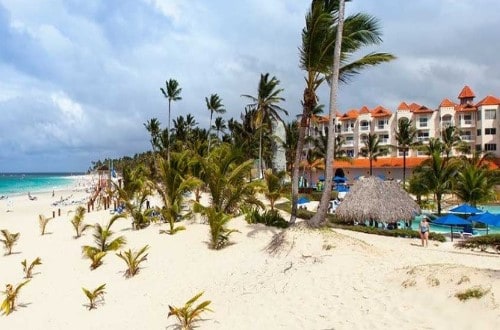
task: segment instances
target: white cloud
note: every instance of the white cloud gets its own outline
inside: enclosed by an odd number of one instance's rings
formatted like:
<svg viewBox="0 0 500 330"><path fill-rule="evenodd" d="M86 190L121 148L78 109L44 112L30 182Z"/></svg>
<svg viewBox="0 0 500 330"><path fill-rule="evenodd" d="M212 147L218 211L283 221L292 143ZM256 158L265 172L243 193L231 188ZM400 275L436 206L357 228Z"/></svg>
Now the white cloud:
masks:
<svg viewBox="0 0 500 330"><path fill-rule="evenodd" d="M81 105L76 102L72 100L66 95L62 92L52 93L51 98L52 102L57 106L63 116L64 121L66 121L72 125L81 124L82 121L85 120L84 112Z"/></svg>

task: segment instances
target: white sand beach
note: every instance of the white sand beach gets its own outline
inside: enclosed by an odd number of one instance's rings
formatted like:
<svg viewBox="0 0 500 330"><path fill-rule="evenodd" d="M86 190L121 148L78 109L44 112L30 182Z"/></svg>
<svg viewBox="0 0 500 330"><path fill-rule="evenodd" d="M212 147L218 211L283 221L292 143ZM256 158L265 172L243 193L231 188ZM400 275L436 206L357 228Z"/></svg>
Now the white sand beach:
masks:
<svg viewBox="0 0 500 330"><path fill-rule="evenodd" d="M113 227L114 232L127 238L126 249L137 250L146 244L150 246L148 258L137 276L128 279L124 277L125 263L112 252L107 255L102 266L93 271L89 269L90 261L82 258L81 246L92 243L92 231L88 231L79 239L73 239L74 231L70 221L77 204L70 203L88 197L83 189L37 195L37 200L31 201L25 196L11 197L13 212L6 212L6 202L0 202L0 228L22 233L12 255L0 255L0 291L9 283L16 284L23 281L22 261L41 257L43 264L35 268L33 280L20 290L18 309L8 316L0 316L0 329L176 329L176 318L167 318L168 305L181 306L198 292L205 291L200 301L207 299L212 301L210 309L197 324L200 329L496 329L500 323L500 255L455 249L451 243L430 242L429 248L421 248L419 240L383 237L342 230L310 230L299 226L286 230L281 244L272 246L271 242L281 230L261 225L249 225L240 217L233 220L228 227L240 230L231 236L232 244L219 251L210 250L207 245L209 232L208 225L185 220L186 230L172 236L158 233L167 226L155 224L143 230L131 231L131 220L119 220ZM81 287L92 289L106 283L105 302L90 312L85 306L88 302ZM456 293L477 286L490 290L484 297L461 302L455 297ZM109 211L97 210L85 215L86 223L107 223L111 216ZM62 213L47 224L47 235L40 236L38 215L43 214L50 217L59 207ZM65 205L52 206L52 202L71 196Z"/></svg>

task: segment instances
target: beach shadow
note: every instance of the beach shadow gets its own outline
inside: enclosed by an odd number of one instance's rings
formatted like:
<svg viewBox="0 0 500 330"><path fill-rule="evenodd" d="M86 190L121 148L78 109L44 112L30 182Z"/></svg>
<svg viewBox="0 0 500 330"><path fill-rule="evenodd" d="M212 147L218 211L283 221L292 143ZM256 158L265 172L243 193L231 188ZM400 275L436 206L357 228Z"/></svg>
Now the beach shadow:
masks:
<svg viewBox="0 0 500 330"><path fill-rule="evenodd" d="M4 256L15 255L23 253L19 251L15 251L17 252L12 252L9 254L4 254Z"/></svg>
<svg viewBox="0 0 500 330"><path fill-rule="evenodd" d="M421 244L414 243L410 243L410 245L419 247L423 247L422 246Z"/></svg>
<svg viewBox="0 0 500 330"><path fill-rule="evenodd" d="M268 232L272 234L272 235L276 235L277 233L282 231L283 229L278 228L271 226L266 226L261 224L260 226L255 226L255 224L251 225L247 225L247 227L251 227L253 229L249 231L246 236L248 237L252 237L258 234L259 233L265 232L266 233Z"/></svg>

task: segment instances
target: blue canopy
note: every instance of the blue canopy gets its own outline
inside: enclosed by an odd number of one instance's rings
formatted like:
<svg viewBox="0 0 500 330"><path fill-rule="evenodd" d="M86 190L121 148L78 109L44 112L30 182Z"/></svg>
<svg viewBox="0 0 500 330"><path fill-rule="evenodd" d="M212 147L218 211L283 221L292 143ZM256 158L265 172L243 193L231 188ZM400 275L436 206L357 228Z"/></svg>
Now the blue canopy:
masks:
<svg viewBox="0 0 500 330"><path fill-rule="evenodd" d="M445 225L450 226L450 233L451 241L453 241L453 226L471 226L472 223L469 221L459 217L459 216L453 214L450 214L443 216L436 219L431 223L434 224Z"/></svg>
<svg viewBox="0 0 500 330"><path fill-rule="evenodd" d="M468 214L472 214L483 213L483 211L474 207L469 204L465 203L466 204L462 204L454 208L450 209L451 212L462 213Z"/></svg>
<svg viewBox="0 0 500 330"><path fill-rule="evenodd" d="M336 176L333 178L334 183L335 182L346 182L347 180L347 178L346 177Z"/></svg>
<svg viewBox="0 0 500 330"><path fill-rule="evenodd" d="M309 202L309 199L305 197L301 197L297 200L297 204L305 204Z"/></svg>
<svg viewBox="0 0 500 330"><path fill-rule="evenodd" d="M320 181L325 181L325 177L322 175L320 175L318 179Z"/></svg>
<svg viewBox="0 0 500 330"><path fill-rule="evenodd" d="M436 219L432 222L434 224L447 225L451 226L456 225L471 225L471 222L453 214L449 214L444 216L443 216Z"/></svg>
<svg viewBox="0 0 500 330"><path fill-rule="evenodd" d="M487 211L484 213L478 214L468 217L468 220L473 221L479 222L488 225L496 226L500 227L500 215L498 214L493 214Z"/></svg>
<svg viewBox="0 0 500 330"><path fill-rule="evenodd" d="M349 187L345 185L337 185L335 188L336 191L339 192L347 192L349 191Z"/></svg>

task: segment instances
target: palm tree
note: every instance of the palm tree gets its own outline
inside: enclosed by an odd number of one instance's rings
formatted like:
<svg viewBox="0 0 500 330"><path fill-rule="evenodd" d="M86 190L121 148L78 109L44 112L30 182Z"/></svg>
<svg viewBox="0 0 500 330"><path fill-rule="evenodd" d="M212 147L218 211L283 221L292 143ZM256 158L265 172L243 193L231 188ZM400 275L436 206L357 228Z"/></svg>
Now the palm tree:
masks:
<svg viewBox="0 0 500 330"><path fill-rule="evenodd" d="M171 158L170 157L170 149L168 137L170 133L170 124L171 106L171 102L173 101L177 101L182 99L180 96L182 90L179 86L178 82L174 79L170 79L164 84L166 84L166 88L160 88L161 91L164 96L164 97L168 99L168 116L167 143L167 159Z"/></svg>
<svg viewBox="0 0 500 330"><path fill-rule="evenodd" d="M460 146L462 141L460 136L459 131L455 126L447 126L441 133L441 138L443 146L443 150L444 154L447 159L451 156L453 149Z"/></svg>
<svg viewBox="0 0 500 330"><path fill-rule="evenodd" d="M435 149L431 152L429 152L430 157L422 162L415 170L414 173L420 176L428 190L434 194L437 206L437 210L439 215L441 214L441 210L442 198L444 194L452 192L453 185L452 178L457 174L457 164L456 160L452 159L443 158L442 155L444 148L441 142L434 142L431 147L427 146L425 147Z"/></svg>
<svg viewBox="0 0 500 330"><path fill-rule="evenodd" d="M368 157L370 166L370 176L372 176L373 161L376 161L379 156L383 156L388 153L388 149L380 145L380 141L378 135L369 133L366 140L363 141L364 145L360 152L363 157Z"/></svg>
<svg viewBox="0 0 500 330"><path fill-rule="evenodd" d="M217 139L219 139L219 134L221 131L224 135L225 130L227 127L225 122L223 118L221 117L217 117L215 120L214 125L211 127L214 128L216 130L217 134Z"/></svg>
<svg viewBox="0 0 500 330"><path fill-rule="evenodd" d="M222 114L226 112L222 103L222 99L216 94L212 94L211 93L210 98L206 97L205 98L207 108L210 112L209 132L209 136L210 136L210 132L212 128L212 122L213 112L217 113ZM210 139L209 137L208 151L210 151Z"/></svg>
<svg viewBox="0 0 500 330"><path fill-rule="evenodd" d="M160 181L156 184L156 188L163 202L164 206L161 211L162 215L168 222L170 226L169 234L174 234L178 231L186 228L180 227L174 228L175 222L182 217L182 205L184 201L184 195L196 187L201 184L200 180L189 175L189 160L192 153L188 150L178 153L172 153L170 161L162 160L159 173Z"/></svg>
<svg viewBox="0 0 500 330"><path fill-rule="evenodd" d="M305 131L312 112L318 102L316 91L327 78L331 77L334 67L332 61L335 43L337 36L342 38L340 53L340 65L339 80L346 83L349 78L359 73L364 68L376 65L396 59L393 55L386 53L370 53L349 63L350 58L358 53L363 46L372 46L378 44L382 41L380 28L378 22L374 17L361 13L349 16L343 22L343 27L338 29L339 18L339 2L328 0L313 0L309 11L306 16L306 25L302 32L302 45L300 49L300 67L306 71L306 86L304 90L302 104L303 108L292 178L292 209L290 223L295 223L297 208L299 167L305 138ZM336 82L332 77L332 89ZM330 112L332 111L333 105L330 101ZM334 139L333 129L330 137ZM342 32L337 35L337 30ZM330 114L330 118L336 117ZM329 123L333 125L333 120ZM327 182L330 186L332 182Z"/></svg>
<svg viewBox="0 0 500 330"><path fill-rule="evenodd" d="M120 200L124 202L127 211L133 218L132 226L134 230L142 229L148 226L150 222L149 216L153 209L149 209L144 210L144 206L148 197L152 195L154 186L153 182L150 178L150 176L144 165L140 164L132 170L126 167L123 171L123 187L121 188L115 184L115 189L117 190Z"/></svg>
<svg viewBox="0 0 500 330"><path fill-rule="evenodd" d="M161 125L158 119L156 118L152 118L145 123L143 124L147 130L150 134L151 137L150 140L151 145L152 149L154 155L156 151L156 149L159 145L160 141L160 136L161 132L160 125Z"/></svg>
<svg viewBox="0 0 500 330"><path fill-rule="evenodd" d="M298 131L298 122L295 120L285 126L286 138L284 142L284 148L286 153L287 165L286 167L288 171L292 168L292 164L294 164L295 154L297 148L298 136L299 129Z"/></svg>
<svg viewBox="0 0 500 330"><path fill-rule="evenodd" d="M455 183L452 191L463 201L469 203L474 206L481 202L487 202L495 199L495 181L490 179L490 174L488 168L477 167L473 164L466 162L459 170L455 178Z"/></svg>
<svg viewBox="0 0 500 330"><path fill-rule="evenodd" d="M284 171L276 173L273 173L272 169L267 169L264 174L266 185L264 192L265 197L269 200L270 204L271 210L274 210L274 206L277 200L282 197L285 190L284 179L286 172Z"/></svg>
<svg viewBox="0 0 500 330"><path fill-rule="evenodd" d="M405 187L406 177L406 157L408 152L410 148L414 147L416 144L415 140L417 135L417 131L412 121L404 117L398 121L398 126L395 132L395 138L397 142L396 149L403 151L403 187Z"/></svg>
<svg viewBox="0 0 500 330"><path fill-rule="evenodd" d="M249 95L241 95L249 99L254 103L247 104L247 108L256 111L254 120L257 128L259 129L259 178L262 178L263 174L262 142L263 129L269 130L272 136L272 127L271 123L273 120L277 121L281 121L280 112L281 112L288 116L288 112L279 106L278 103L286 100L279 95L285 90L278 88L280 81L274 76L269 80L269 73L261 74L258 89L257 97Z"/></svg>
<svg viewBox="0 0 500 330"><path fill-rule="evenodd" d="M215 148L213 148L207 156L198 159L203 169L203 179L210 195L211 205L218 212L222 212L226 214L234 214L242 203L253 204L263 206L263 204L255 197L255 193L263 187L260 181L247 181L252 168L252 160L244 160L242 151L238 148L228 144L223 143Z"/></svg>

